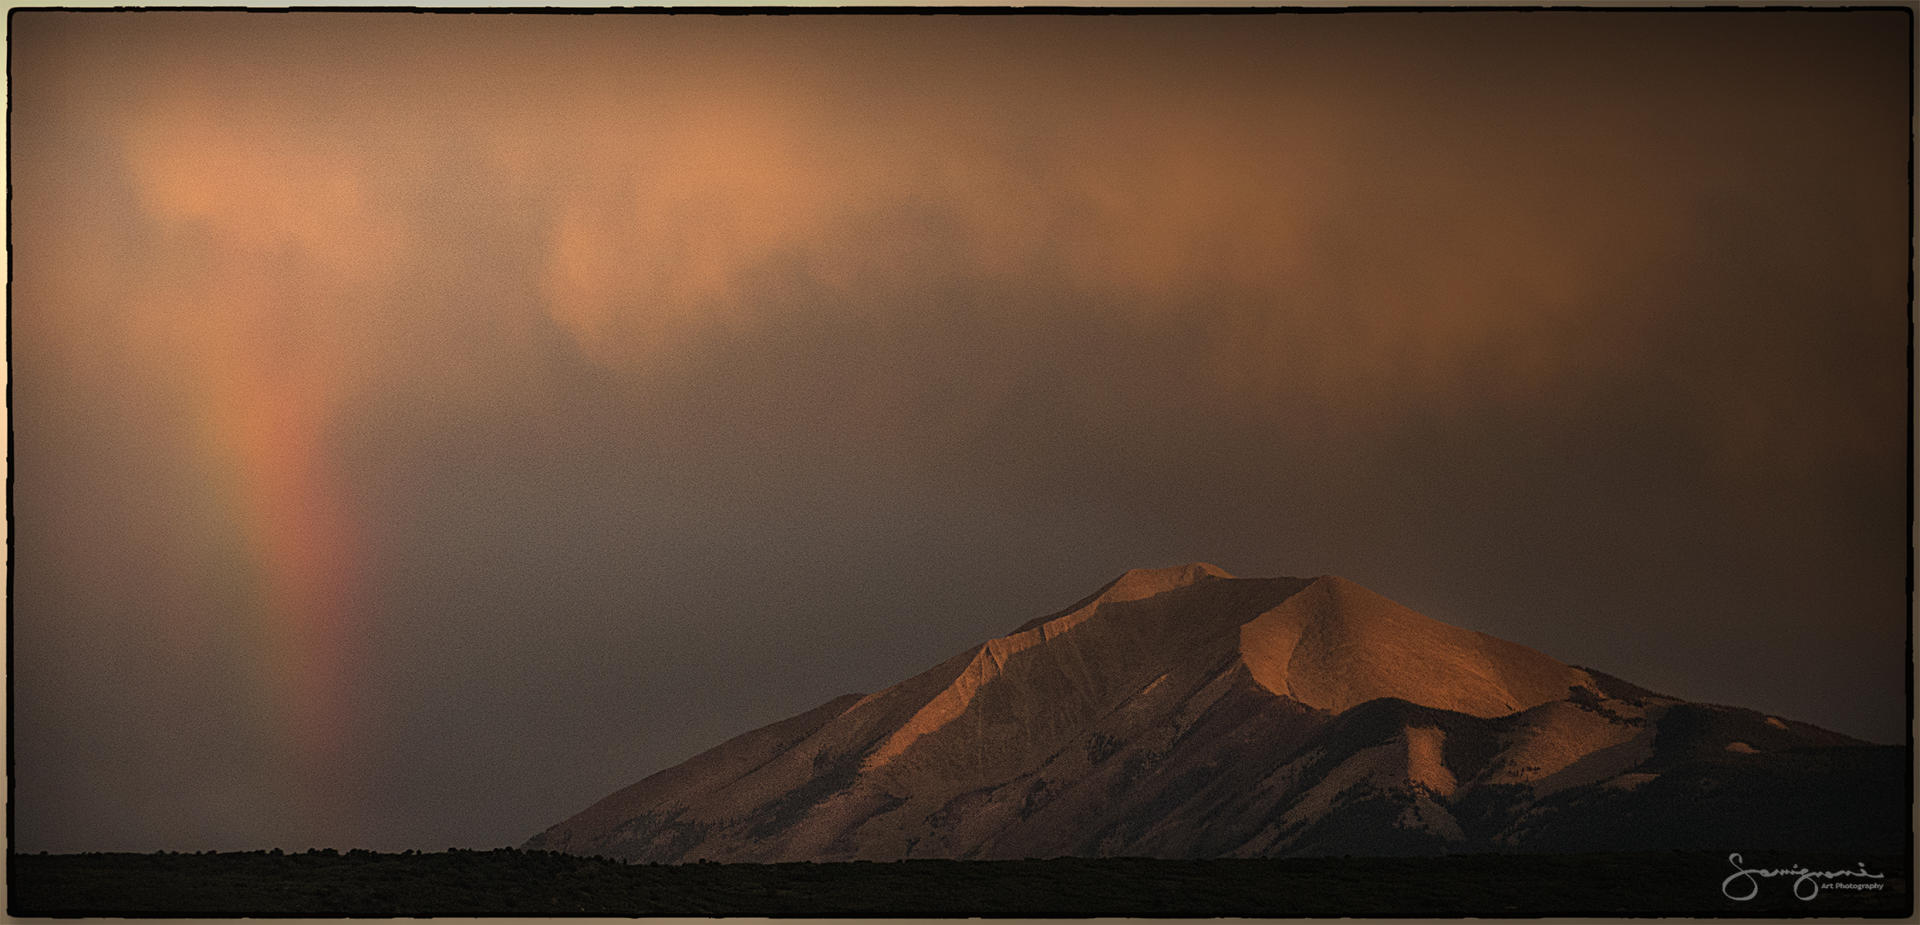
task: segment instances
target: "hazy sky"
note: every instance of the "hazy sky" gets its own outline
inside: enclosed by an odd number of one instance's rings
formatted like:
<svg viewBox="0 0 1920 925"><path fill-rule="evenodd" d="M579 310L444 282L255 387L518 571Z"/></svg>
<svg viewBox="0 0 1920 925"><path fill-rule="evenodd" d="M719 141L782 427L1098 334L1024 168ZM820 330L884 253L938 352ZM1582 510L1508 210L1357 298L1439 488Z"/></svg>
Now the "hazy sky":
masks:
<svg viewBox="0 0 1920 925"><path fill-rule="evenodd" d="M517 843L614 789L736 734L850 691L875 690L1083 595L1125 568L1207 560L1247 575L1340 573L1426 613L1687 698L1751 706L1885 742L1905 739L1909 27L1905 12L1266 14L1251 16L513 16L15 11L11 19L14 783L18 850L492 846Z"/></svg>

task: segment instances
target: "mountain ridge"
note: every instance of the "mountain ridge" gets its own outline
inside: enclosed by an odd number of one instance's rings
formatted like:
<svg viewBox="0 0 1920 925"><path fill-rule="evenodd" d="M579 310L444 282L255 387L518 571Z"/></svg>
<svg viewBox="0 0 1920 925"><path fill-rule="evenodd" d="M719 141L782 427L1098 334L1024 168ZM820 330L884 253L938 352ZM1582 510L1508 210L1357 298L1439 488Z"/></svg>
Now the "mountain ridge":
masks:
<svg viewBox="0 0 1920 925"><path fill-rule="evenodd" d="M1564 664L1528 647L1436 621L1338 576L1247 578L1198 562L1169 568L1128 570L1074 605L1025 622L879 692L843 695L781 722L748 732L617 792L531 838L526 847L668 862L1129 855L1179 857L1286 855L1321 852L1424 853L1478 846L1499 850L1568 837L1554 821L1582 798L1627 798L1682 764L1766 757L1795 748L1834 748L1860 744L1837 733L1733 708L1685 703L1599 672Z"/></svg>

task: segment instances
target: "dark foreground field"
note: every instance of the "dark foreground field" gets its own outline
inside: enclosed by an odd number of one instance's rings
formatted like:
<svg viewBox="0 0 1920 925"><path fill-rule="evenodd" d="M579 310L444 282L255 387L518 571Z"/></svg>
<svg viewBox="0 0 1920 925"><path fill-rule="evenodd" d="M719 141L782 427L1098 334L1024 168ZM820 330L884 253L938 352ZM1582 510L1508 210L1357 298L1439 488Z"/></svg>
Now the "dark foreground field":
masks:
<svg viewBox="0 0 1920 925"><path fill-rule="evenodd" d="M75 915L255 916L360 915L1024 916L1480 916L1681 914L1906 916L1912 908L1906 858L1746 852L1748 867L1858 870L1883 874L1878 891L1825 887L1810 901L1794 899L1792 877L1757 878L1758 896L1738 903L1723 896L1722 883L1734 870L1725 853L1682 852L1572 855L1474 855L1428 858L1347 858L1177 861L1136 859L657 866L506 849L425 854L378 854L369 852L23 855L10 857L8 907L14 916Z"/></svg>

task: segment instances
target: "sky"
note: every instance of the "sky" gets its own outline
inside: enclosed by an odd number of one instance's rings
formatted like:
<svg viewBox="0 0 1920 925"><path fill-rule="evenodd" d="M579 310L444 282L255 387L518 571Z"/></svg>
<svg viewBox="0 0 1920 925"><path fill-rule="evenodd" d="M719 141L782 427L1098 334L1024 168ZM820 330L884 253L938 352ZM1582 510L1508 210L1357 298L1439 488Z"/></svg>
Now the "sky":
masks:
<svg viewBox="0 0 1920 925"><path fill-rule="evenodd" d="M1425 613L1680 697L1756 708L1884 743L1906 740L1910 17L1904 12L1329 13L1222 16L520 15L14 11L10 21L11 722L14 847L24 851L490 847L516 844L610 792L735 735L852 691L875 691L1083 596L1125 569L1205 560L1246 576L1341 574Z"/></svg>

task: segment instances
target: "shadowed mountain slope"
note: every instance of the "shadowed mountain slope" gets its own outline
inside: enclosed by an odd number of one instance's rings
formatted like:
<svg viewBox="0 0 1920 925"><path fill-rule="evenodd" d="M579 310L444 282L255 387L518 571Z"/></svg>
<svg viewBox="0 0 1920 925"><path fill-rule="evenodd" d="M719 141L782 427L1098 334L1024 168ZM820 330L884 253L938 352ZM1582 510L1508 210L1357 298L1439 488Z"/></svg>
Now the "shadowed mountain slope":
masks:
<svg viewBox="0 0 1920 925"><path fill-rule="evenodd" d="M529 840L527 847L659 862L1106 856L1189 857L1424 853L1572 845L1607 836L1603 819L1645 817L1636 831L1655 842L1680 837L1657 823L1674 796L1666 778L1733 781L1717 798L1724 813L1765 813L1761 802L1852 781L1853 791L1825 801L1827 823L1796 816L1798 830L1736 829L1746 837L1790 843L1825 825L1836 834L1858 814L1897 810L1870 749L1835 733L1748 711L1681 702L1496 638L1434 621L1342 578L1238 579L1211 565L1129 571L1073 607L1033 620L878 693L846 696L726 743L620 791ZM1711 824L1686 836L1713 841Z"/></svg>

